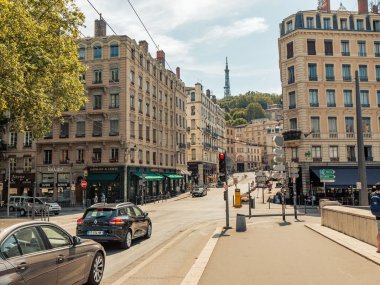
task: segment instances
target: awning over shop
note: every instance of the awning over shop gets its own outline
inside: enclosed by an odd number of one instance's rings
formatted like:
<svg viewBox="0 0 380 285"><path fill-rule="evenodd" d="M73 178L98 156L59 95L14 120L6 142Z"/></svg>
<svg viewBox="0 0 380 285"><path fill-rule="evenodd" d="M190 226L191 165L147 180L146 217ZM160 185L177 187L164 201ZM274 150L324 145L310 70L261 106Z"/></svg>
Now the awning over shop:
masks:
<svg viewBox="0 0 380 285"><path fill-rule="evenodd" d="M356 186L356 182L360 182L359 176L359 172L357 168L339 168L331 166L324 167L311 167L310 169L317 178L320 179L320 169L332 169L336 172L334 174L335 178L335 182L326 182L326 185L331 186ZM369 187L374 185L380 181L380 168L371 168L367 167L366 171L367 177L367 184ZM318 182L317 180L313 182ZM312 182L313 178L311 177Z"/></svg>
<svg viewBox="0 0 380 285"><path fill-rule="evenodd" d="M90 173L88 177L86 178L88 182L89 181L100 182L111 181L115 181L118 175L117 173Z"/></svg>
<svg viewBox="0 0 380 285"><path fill-rule="evenodd" d="M180 170L180 173L183 175L192 175L190 174L192 173L187 170Z"/></svg>
<svg viewBox="0 0 380 285"><path fill-rule="evenodd" d="M147 181L160 181L164 179L165 178L161 175L156 173L134 173L134 175L139 177L140 178L145 179Z"/></svg>
<svg viewBox="0 0 380 285"><path fill-rule="evenodd" d="M177 179L181 179L185 178L181 175L175 174L162 174L168 178L173 180Z"/></svg>

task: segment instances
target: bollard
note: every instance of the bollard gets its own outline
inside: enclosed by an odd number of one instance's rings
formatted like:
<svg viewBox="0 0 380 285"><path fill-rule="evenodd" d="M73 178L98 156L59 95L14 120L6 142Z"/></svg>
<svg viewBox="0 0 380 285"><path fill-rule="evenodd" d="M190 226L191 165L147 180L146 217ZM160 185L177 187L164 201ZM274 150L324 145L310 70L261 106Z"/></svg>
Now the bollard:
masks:
<svg viewBox="0 0 380 285"><path fill-rule="evenodd" d="M245 232L247 230L246 225L245 215L237 214L236 223L236 232Z"/></svg>

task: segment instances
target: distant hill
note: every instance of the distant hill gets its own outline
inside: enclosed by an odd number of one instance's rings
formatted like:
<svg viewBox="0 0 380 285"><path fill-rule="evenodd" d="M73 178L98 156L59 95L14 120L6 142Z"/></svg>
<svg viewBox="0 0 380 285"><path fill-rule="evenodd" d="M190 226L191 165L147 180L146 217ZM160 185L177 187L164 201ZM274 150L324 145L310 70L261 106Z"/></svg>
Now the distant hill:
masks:
<svg viewBox="0 0 380 285"><path fill-rule="evenodd" d="M254 91L248 91L245 95L241 94L237 96L233 96L217 100L217 103L226 110L225 117L226 121L228 125L236 126L247 123L254 119L265 118L265 111L269 105L276 104L280 104L282 99L282 95L265 93Z"/></svg>

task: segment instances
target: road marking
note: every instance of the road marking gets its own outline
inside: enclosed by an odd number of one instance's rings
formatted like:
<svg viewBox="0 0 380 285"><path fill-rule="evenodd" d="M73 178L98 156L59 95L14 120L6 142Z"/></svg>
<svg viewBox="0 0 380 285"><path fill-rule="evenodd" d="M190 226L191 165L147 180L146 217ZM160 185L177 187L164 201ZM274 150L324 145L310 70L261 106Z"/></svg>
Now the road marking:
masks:
<svg viewBox="0 0 380 285"><path fill-rule="evenodd" d="M151 255L146 259L139 264L121 277L116 281L112 282L113 285L124 285L128 283L126 281L130 278L145 266L151 262L164 252L164 251L169 250L172 246L174 244L179 240L183 238L183 236L187 236L190 232L194 231L194 228L190 228L177 235L177 236L164 246Z"/></svg>
<svg viewBox="0 0 380 285"><path fill-rule="evenodd" d="M182 282L181 285L197 285L205 269L214 249L219 238L220 238L222 229L221 228L217 228L210 238L208 242L204 248L196 261L193 265L190 270L185 277Z"/></svg>

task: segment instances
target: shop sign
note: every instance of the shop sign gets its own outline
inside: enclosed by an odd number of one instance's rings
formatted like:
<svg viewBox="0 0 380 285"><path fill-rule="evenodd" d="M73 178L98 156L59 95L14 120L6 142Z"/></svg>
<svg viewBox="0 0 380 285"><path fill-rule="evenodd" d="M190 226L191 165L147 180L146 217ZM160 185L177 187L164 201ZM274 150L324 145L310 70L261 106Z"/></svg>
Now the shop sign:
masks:
<svg viewBox="0 0 380 285"><path fill-rule="evenodd" d="M41 184L40 182L40 187L43 188L53 188L54 187L54 183L42 182Z"/></svg>
<svg viewBox="0 0 380 285"><path fill-rule="evenodd" d="M93 168L88 168L88 172L94 173L99 172L118 172L122 170L118 167L95 167Z"/></svg>
<svg viewBox="0 0 380 285"><path fill-rule="evenodd" d="M55 185L58 187L70 187L70 183L62 182L60 182Z"/></svg>
<svg viewBox="0 0 380 285"><path fill-rule="evenodd" d="M47 167L47 172L64 172L64 167Z"/></svg>

